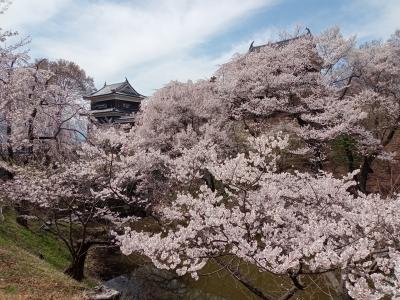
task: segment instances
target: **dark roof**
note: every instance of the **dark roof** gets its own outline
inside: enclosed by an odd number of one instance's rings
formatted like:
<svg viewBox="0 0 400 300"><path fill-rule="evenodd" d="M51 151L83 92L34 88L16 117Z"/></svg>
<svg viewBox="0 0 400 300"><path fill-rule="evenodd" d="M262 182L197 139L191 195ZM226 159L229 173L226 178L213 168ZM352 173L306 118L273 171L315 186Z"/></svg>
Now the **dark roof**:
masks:
<svg viewBox="0 0 400 300"><path fill-rule="evenodd" d="M297 40L301 38L313 36L308 28L306 28L306 33L303 34L290 39L282 40L277 42L264 44L262 45L254 46L254 41L250 44L248 52L256 52L260 49L268 45L271 46L281 47L284 46L288 45L291 42Z"/></svg>
<svg viewBox="0 0 400 300"><path fill-rule="evenodd" d="M119 94L129 96L140 97L144 97L144 96L138 93L130 84L127 79L123 82L117 83L107 85L106 82L102 88L90 94L88 97L103 96L101 95Z"/></svg>

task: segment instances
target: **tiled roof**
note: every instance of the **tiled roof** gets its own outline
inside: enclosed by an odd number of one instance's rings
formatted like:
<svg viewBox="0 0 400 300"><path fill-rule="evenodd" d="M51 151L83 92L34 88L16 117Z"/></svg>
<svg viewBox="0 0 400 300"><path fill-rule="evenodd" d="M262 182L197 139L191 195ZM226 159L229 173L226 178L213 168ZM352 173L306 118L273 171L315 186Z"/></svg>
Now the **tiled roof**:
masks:
<svg viewBox="0 0 400 300"><path fill-rule="evenodd" d="M117 89L121 87L124 83L125 82L120 82L122 83L118 83L102 86L104 87L92 93L91 96L95 96L111 94L112 93Z"/></svg>
<svg viewBox="0 0 400 300"><path fill-rule="evenodd" d="M114 94L120 94L129 96L140 97L144 97L144 96L140 94L132 87L128 81L129 80L125 80L124 82L116 83L107 85L106 83L101 89L100 89L92 93L89 97Z"/></svg>
<svg viewBox="0 0 400 300"><path fill-rule="evenodd" d="M282 40L277 42L264 44L262 45L256 46L252 45L254 44L254 41L250 44L248 52L258 52L261 48L266 46L269 45L273 46L280 47L288 45L291 41L295 41L295 40L309 36L313 36L308 28L306 28L306 33L303 34L290 39Z"/></svg>

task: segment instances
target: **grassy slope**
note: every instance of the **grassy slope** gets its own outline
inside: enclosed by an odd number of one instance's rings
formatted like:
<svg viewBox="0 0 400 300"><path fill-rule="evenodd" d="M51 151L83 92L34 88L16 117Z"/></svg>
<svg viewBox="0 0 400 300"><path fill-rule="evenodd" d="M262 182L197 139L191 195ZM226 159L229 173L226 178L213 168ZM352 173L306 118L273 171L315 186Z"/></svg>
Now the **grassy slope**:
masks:
<svg viewBox="0 0 400 300"><path fill-rule="evenodd" d="M5 221L0 223L0 299L79 299L79 296L86 285L75 281L62 273L62 270L67 266L69 259L69 255L66 248L63 244L48 233L44 231L40 231L37 224L30 224L30 230L16 223L14 211L8 210L5 213ZM45 258L39 258L40 254Z"/></svg>

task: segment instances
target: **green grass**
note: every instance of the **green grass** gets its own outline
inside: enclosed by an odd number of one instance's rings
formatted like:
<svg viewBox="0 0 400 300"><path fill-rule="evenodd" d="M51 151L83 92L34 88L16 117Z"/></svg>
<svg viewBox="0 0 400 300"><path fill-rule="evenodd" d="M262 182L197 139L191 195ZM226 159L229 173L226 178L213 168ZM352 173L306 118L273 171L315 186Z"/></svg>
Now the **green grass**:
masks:
<svg viewBox="0 0 400 300"><path fill-rule="evenodd" d="M18 290L17 289L15 286L8 286L4 288L4 293L7 294L16 294Z"/></svg>
<svg viewBox="0 0 400 300"><path fill-rule="evenodd" d="M58 240L52 235L44 230L40 230L40 224L36 222L30 222L28 229L18 224L15 219L15 212L9 209L4 212L5 218L4 222L0 223L0 245L13 245L24 249L36 256L42 255L46 261L58 269L65 269L70 260L70 255L66 247L62 242Z"/></svg>
<svg viewBox="0 0 400 300"><path fill-rule="evenodd" d="M10 245L3 247L3 244L0 248L0 299L79 299L82 292L87 286L82 283L77 282L61 272L45 261L18 247Z"/></svg>
<svg viewBox="0 0 400 300"><path fill-rule="evenodd" d="M5 220L0 225L0 299L79 299L83 289L88 287L87 282L80 283L63 274L63 271L68 264L70 258L69 253L65 245L49 233L39 229L40 225L38 222L30 222L29 229L22 226L17 223L15 217L15 212L9 209L4 212ZM40 254L43 258L39 258Z"/></svg>

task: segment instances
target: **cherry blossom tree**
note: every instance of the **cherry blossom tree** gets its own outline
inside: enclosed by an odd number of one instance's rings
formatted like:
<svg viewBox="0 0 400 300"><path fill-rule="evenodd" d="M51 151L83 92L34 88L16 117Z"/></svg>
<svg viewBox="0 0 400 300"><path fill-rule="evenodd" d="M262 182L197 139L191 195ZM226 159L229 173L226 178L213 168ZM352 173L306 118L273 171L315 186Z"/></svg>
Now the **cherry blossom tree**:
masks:
<svg viewBox="0 0 400 300"><path fill-rule="evenodd" d="M292 284L282 295L270 295L233 270L231 274L262 299L290 299L306 288L306 275L336 274L344 282L343 293L355 299L378 299L385 296L398 297L399 275L399 195L365 194L369 169L374 159L388 157L384 147L392 141L398 125L398 83L399 37L397 32L389 41L357 47L354 38L345 39L336 27L318 36L302 35L280 42L257 47L221 66L213 80L183 83L172 82L159 90L145 102L134 126L129 132L115 128L95 130L67 164L57 161L15 169L15 178L1 185L2 191L15 201L25 201L38 217L51 224L48 229L60 238L70 250L72 261L67 273L77 279L82 279L86 254L92 244L110 242L107 232L112 229L124 254L139 253L148 256L157 268L175 270L179 275L190 274L196 278L208 261L212 260L230 270L224 258L232 256L256 267L259 271L287 277ZM70 134L79 132L74 123L82 109L79 102L80 96L91 87L91 81L78 66L64 61L54 62L42 60L30 65L24 53L19 53L16 66L11 56L19 51L11 49L1 70L2 86L0 101L10 125L9 144L12 148L25 147L37 153L47 152L49 157L71 151ZM331 142L346 135L356 142L356 152L364 157L360 172L351 172L344 177L334 176L325 169ZM287 155L299 155L311 161L312 168L295 168L285 161ZM155 226L142 225L143 218L151 219ZM358 178L358 191L353 179ZM349 165L350 172L358 167Z"/></svg>
<svg viewBox="0 0 400 300"><path fill-rule="evenodd" d="M385 160L392 159L392 154L385 152L385 148L392 142L400 123L400 100L400 59L399 32L397 32L387 41L382 43L378 42L372 42L364 45L359 49L355 50L350 59L351 76L354 78L349 87L349 93L355 94L353 97L355 103L369 116L364 120L363 125L372 135L371 140L364 141L360 141L361 147L360 151L363 158L360 175L360 183L362 191L367 191L367 182L369 173L372 171L372 162L377 158Z"/></svg>
<svg viewBox="0 0 400 300"><path fill-rule="evenodd" d="M107 129L103 128L97 130L93 128L88 141L82 144L74 159L70 159L65 162L52 162L50 166L32 162L23 166L13 165L14 179L0 184L0 190L4 199L10 199L14 205L19 204L27 211L29 215L34 216L42 222L47 231L53 234L65 244L71 255L71 261L65 273L78 280L83 280L86 255L91 248L98 245L109 246L113 245L113 239L109 233L111 229L116 230L127 221L140 220L144 217L152 216L152 206L158 202L163 192L162 170L165 160L159 150L127 148L129 134L120 129L111 127Z"/></svg>
<svg viewBox="0 0 400 300"><path fill-rule="evenodd" d="M163 269L175 269L180 276L190 272L195 278L210 258L218 261L221 257L235 256L256 266L262 272L267 272L277 275L287 275L294 284L280 299L288 299L306 287L301 278L306 275L340 271L344 279L350 296L364 300L368 295L378 297L395 293L397 283L396 270L398 250L395 245L398 241L397 229L400 223L397 216L398 198L383 199L377 195L352 195L348 189L354 184L351 173L346 178L338 179L327 173L312 174L297 172L277 172L276 165L281 150L288 146L288 137L268 137L264 135L256 138L250 138L247 151L232 157L219 157L214 146L207 144L188 151L183 155L169 162L171 169L171 179L180 189L165 195L165 199L175 199L159 205L156 209L164 226L161 232L145 232L127 227L124 234L118 236L122 252L128 255L136 251L151 258L156 267ZM217 188L203 183L200 170L204 168L212 173L217 182ZM275 299L270 295L262 294L262 299Z"/></svg>
<svg viewBox="0 0 400 300"><path fill-rule="evenodd" d="M217 74L221 95L230 105L230 112L234 118L242 122L251 134L256 135L266 129L262 124L280 119L285 121L276 123L285 125L283 129L293 133L304 141L314 159L314 170L325 168L323 164L330 150L330 142L342 137L348 137L356 143L355 152L347 146L344 153L348 156L348 167L350 172L357 168L353 155L357 154L362 157L361 171L358 177L359 187L363 192L367 191L368 174L372 171L370 166L376 157L390 159L384 148L391 142L398 127L397 113L398 109L399 40L397 32L385 43L373 42L357 47L355 37L347 39L342 36L338 27L328 30L317 36L306 34L276 43L270 43L262 47L251 48L249 53L240 55L221 67Z"/></svg>
<svg viewBox="0 0 400 300"><path fill-rule="evenodd" d="M40 164L32 164L22 167L14 166L14 179L0 185L2 193L15 204L20 203L29 214L40 220L47 231L54 235L65 244L71 256L71 263L64 272L77 280L82 280L84 276L84 269L86 257L90 248L97 245L112 245L112 239L109 234L110 229L122 221L120 214L123 210L123 202L116 196L112 199L113 192L105 193L113 187L110 185L111 175L115 170L113 163L116 150L112 141L105 138L106 134L103 132L97 136L94 132L90 143L83 146L76 159L65 164L61 163L53 163L51 167L46 167Z"/></svg>
<svg viewBox="0 0 400 300"><path fill-rule="evenodd" d="M28 58L26 51L24 48L29 41L28 39L23 39L15 43L5 43L9 40L16 37L17 33L10 31L5 31L0 29L0 105L1 112L0 119L1 129L0 133L1 149L1 153L7 152L9 157L13 157L13 151L10 138L11 132L11 124L7 122L11 109L12 98L15 94L14 89L14 84L17 80L14 76L15 69L20 68L26 65Z"/></svg>
<svg viewBox="0 0 400 300"><path fill-rule="evenodd" d="M141 148L150 147L166 152L174 152L182 146L190 147L196 144L201 137L210 135L220 143L224 143L228 129L229 123L227 110L228 108L220 99L216 84L213 82L202 80L194 83L190 81L186 83L172 82L158 91L147 101L142 106L142 113L138 116L136 125L132 133L132 142Z"/></svg>
<svg viewBox="0 0 400 300"><path fill-rule="evenodd" d="M393 160L393 155L386 151L387 146L392 142L399 125L398 114L399 99L398 92L400 84L398 74L400 69L398 31L387 42L369 42L357 47L355 43L355 38L344 39L339 28L335 27L328 30L319 36L315 37L318 53L324 62L321 72L329 86L334 86L341 101L337 103L350 102L352 107L344 106L346 110L334 109L338 112L334 118L341 124L345 123L340 119L353 119L358 115L358 121L353 123L351 131L347 129L341 132L356 142L356 153L362 157L358 178L360 191L367 192L367 183L369 175L372 171L372 162L377 158L388 161ZM350 172L357 167L353 165L354 159L351 149L346 147L345 153L348 157Z"/></svg>
<svg viewBox="0 0 400 300"><path fill-rule="evenodd" d="M206 93L191 82L185 84L173 83L150 98L126 144L126 150L146 145L141 160L153 145L157 151L149 151L163 160L159 178L164 183L161 198L151 204L151 212L161 225L159 232L140 230L129 225L123 235L120 231L117 238L125 255L136 252L149 256L157 268L174 269L180 275L191 273L195 278L210 258L228 268L220 258L234 256L255 266L262 272L288 276L293 285L279 299L288 299L305 288L304 275L338 272L345 283L344 293L353 298L362 299L396 296L398 260L397 233L399 222L396 213L399 201L398 195L385 198L375 194L366 195L355 191L354 172L338 179L318 166L312 173L296 170L283 171L277 166L281 155L291 147L289 136L271 138L266 132L268 123L276 117L290 119L283 128L292 137L300 138L315 156L317 164L324 160L323 151L329 151L329 142L343 135L349 135L357 141L357 149L361 154L374 149L383 155L384 146L367 124L372 115L366 108L367 90L362 88L350 67L355 68L357 55L366 50L355 48L354 39L345 40L337 29L332 29L317 37L304 36L279 44L271 44L239 57L222 66L214 80L200 83L208 86ZM268 295L241 277L242 284L264 299L274 299L274 295ZM202 118L196 106L208 102L214 108ZM133 143L137 133L140 142L145 140L146 133L150 133L148 143ZM115 182L116 186L124 182L122 174ZM214 115L212 111L225 112L225 116ZM224 125L207 127L209 123ZM128 151L124 155L133 155Z"/></svg>
<svg viewBox="0 0 400 300"><path fill-rule="evenodd" d="M78 140L85 138L85 131L81 115L85 110L82 99L83 95L88 93L94 89L93 80L76 64L63 60L51 62L46 59L37 60L33 63L29 62L30 58L26 49L29 39L17 40L17 33L9 31L0 31L0 82L1 134L2 154L12 158L15 151L22 151L47 158L64 156L71 150Z"/></svg>
<svg viewBox="0 0 400 300"><path fill-rule="evenodd" d="M251 134L255 136L265 130L265 126L261 125L273 120L285 119L285 130L290 131L304 140L312 155L315 170L321 169L325 156L327 142L332 140L344 133L354 135L368 135L358 124L365 116L355 103L344 98L341 89L331 84L324 74L340 62L340 56L345 52L342 48L346 49L352 45L352 40L348 41L334 36L329 32L323 36L315 38L308 34L277 43L270 43L264 46L255 48L246 54L238 56L220 68L217 73L221 95L231 106L230 112L233 117L241 121ZM340 40L340 46L331 45L334 43L338 44Z"/></svg>
<svg viewBox="0 0 400 300"><path fill-rule="evenodd" d="M64 61L52 62L45 60L39 60L33 66L29 65L15 70L13 79L9 85L13 93L9 102L6 121L11 129L10 141L14 149L27 152L30 154L39 155L48 159L50 156L55 159L66 155L79 136L81 140L85 137L85 132L80 127L78 122L82 122L80 114L84 112L82 96L93 88L93 82L76 64Z"/></svg>
<svg viewBox="0 0 400 300"><path fill-rule="evenodd" d="M287 40L255 48L248 53L234 57L231 61L221 66L213 80L194 83L182 84L175 82L157 92L149 101L139 119L135 139L143 145L154 145L154 141L167 152L184 141L178 136L183 134L187 135L185 143L193 143L203 134L221 134L220 139L230 147L235 143L232 135L243 136L243 130L256 137L266 130L273 130L270 125L275 123L279 129L292 134L292 140L296 139L304 144L303 151L313 164L312 170L317 171L327 167L332 141L343 139L351 141L344 144L344 153L347 157L349 172L358 168L354 155L364 156L358 180L360 189L365 192L372 161L377 157L390 158L384 150L386 145L391 141L397 127L396 122L390 115L396 115L396 97L392 94L378 109L377 101L371 101L370 89L365 83L371 86L375 84L386 85L386 89L394 90L398 85L395 74L392 81L380 79L369 71L368 66L380 69L387 73L386 77L396 73L396 40L395 36L380 50L383 45L375 43L374 50L368 50L371 46L358 48L354 37L345 39L336 26L314 37L309 34L295 36ZM377 123L372 120L379 115L380 120L386 119L385 123L374 129L371 125ZM375 97L383 102L382 86L379 96L375 90ZM381 55L375 62L368 53L373 53ZM391 65L379 65L379 61L386 62L389 56ZM375 107L376 113L370 110L371 105ZM206 129L206 125L214 128Z"/></svg>

